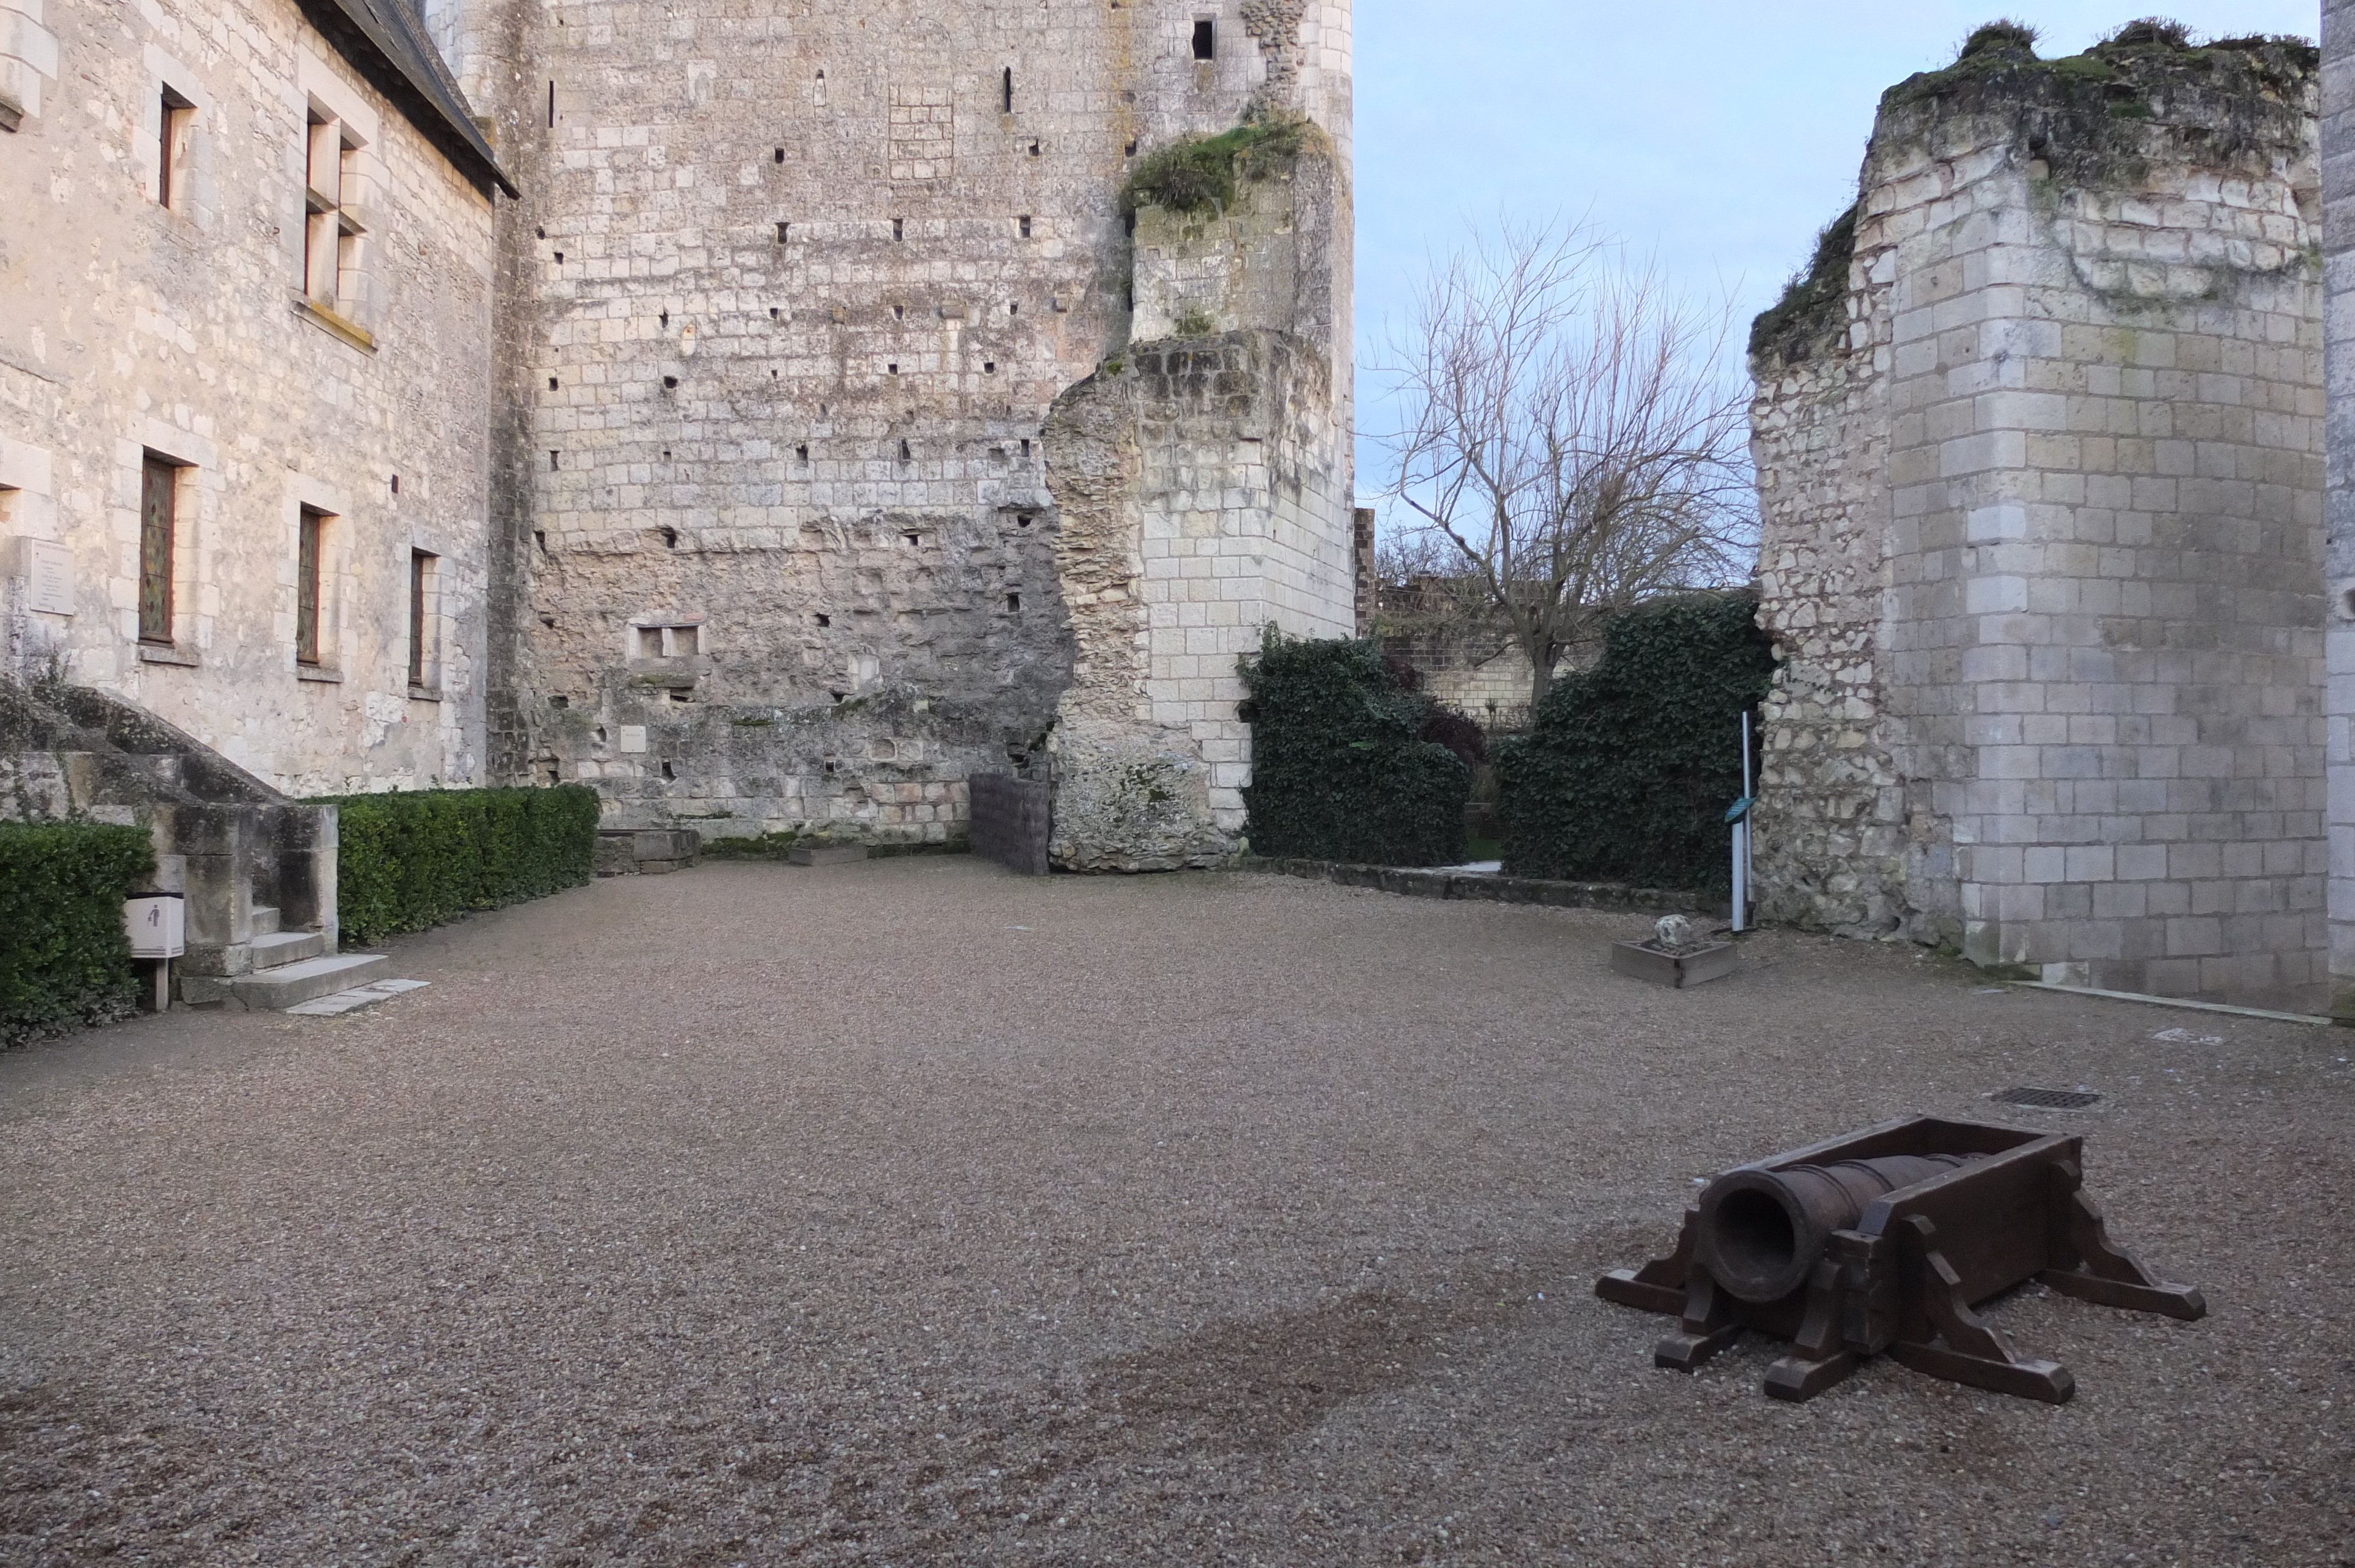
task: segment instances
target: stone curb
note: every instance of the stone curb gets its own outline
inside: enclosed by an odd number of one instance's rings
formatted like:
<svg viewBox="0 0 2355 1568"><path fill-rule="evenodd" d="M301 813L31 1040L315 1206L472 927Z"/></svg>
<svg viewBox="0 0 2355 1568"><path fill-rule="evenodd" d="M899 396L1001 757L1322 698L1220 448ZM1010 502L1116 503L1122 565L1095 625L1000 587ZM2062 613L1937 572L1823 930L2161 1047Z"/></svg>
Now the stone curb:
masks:
<svg viewBox="0 0 2355 1568"><path fill-rule="evenodd" d="M1730 914L1730 903L1697 893L1636 887L1619 884L1571 882L1442 870L1391 867L1296 859L1245 859L1235 863L1238 870L1283 874L1414 896L1642 912L1697 912L1722 917Z"/></svg>

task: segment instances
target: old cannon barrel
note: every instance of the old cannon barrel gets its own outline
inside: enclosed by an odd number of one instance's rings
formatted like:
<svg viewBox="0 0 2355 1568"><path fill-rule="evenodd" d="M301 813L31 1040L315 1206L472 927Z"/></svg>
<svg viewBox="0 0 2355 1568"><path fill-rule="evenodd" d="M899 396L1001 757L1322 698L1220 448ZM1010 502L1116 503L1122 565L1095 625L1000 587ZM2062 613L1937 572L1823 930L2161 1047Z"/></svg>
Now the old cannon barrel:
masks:
<svg viewBox="0 0 2355 1568"><path fill-rule="evenodd" d="M1940 1176L1978 1157L1967 1155L1936 1154L1839 1161L1826 1165L1797 1165L1777 1170L1740 1169L1716 1178L1700 1198L1695 1255L1715 1280L1736 1298L1754 1302L1774 1301L1804 1287L1834 1231L1854 1227L1872 1202L1891 1192Z"/></svg>

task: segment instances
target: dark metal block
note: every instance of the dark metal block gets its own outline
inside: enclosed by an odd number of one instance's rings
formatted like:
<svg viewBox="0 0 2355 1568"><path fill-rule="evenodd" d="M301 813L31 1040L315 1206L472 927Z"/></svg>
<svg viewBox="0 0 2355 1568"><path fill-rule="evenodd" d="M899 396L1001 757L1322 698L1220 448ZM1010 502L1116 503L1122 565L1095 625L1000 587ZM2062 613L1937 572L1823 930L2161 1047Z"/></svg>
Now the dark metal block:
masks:
<svg viewBox="0 0 2355 1568"><path fill-rule="evenodd" d="M1049 844L1051 833L1053 786L1046 781L1022 779L1007 774L975 774L969 780L971 852L1026 874L1043 875L1049 873Z"/></svg>

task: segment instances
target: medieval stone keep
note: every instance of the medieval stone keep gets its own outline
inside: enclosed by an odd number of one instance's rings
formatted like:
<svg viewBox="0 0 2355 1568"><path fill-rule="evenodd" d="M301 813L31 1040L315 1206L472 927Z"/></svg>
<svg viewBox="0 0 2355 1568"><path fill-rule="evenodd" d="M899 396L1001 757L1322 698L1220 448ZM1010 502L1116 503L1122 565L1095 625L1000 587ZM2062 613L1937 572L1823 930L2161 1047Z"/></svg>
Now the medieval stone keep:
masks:
<svg viewBox="0 0 2355 1568"><path fill-rule="evenodd" d="M1758 827L1760 893L1768 915L1840 930L1952 940L1980 963L2027 965L2051 981L2315 1008L2328 981L2325 904L2321 306L2314 54L2295 41L2242 40L2193 48L2169 28L2136 25L2085 56L2046 62L2004 28L1982 29L1955 67L1903 82L1883 99L1854 209L1828 229L1814 267L1753 337L1753 440L1763 503L1762 615L1785 659L1768 705Z"/></svg>
<svg viewBox="0 0 2355 1568"><path fill-rule="evenodd" d="M497 491L492 511L495 771L596 783L615 826L693 826L721 836L791 829L927 842L962 836L970 772L1051 770L1059 779L1058 862L1077 869L1144 869L1209 862L1234 847L1249 758L1233 665L1270 621L1299 634L1351 629L1347 5L1321 4L936 5L897 10L457 2L431 17L525 194L502 211ZM1160 150L1249 123L1231 189L1188 211L1127 186Z"/></svg>

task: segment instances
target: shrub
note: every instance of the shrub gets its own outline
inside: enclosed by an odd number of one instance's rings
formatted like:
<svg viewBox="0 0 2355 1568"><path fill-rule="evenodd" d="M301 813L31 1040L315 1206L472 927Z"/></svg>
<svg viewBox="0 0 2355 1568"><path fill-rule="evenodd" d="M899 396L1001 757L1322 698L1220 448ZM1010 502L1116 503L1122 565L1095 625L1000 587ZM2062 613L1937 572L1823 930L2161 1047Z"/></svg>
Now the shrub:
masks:
<svg viewBox="0 0 2355 1568"><path fill-rule="evenodd" d="M338 916L344 938L354 945L442 924L469 911L498 907L587 883L593 873L599 815L598 796L584 785L564 787L437 790L325 798L316 802L339 807Z"/></svg>
<svg viewBox="0 0 2355 1568"><path fill-rule="evenodd" d="M83 1024L110 1022L135 1012L139 988L123 925L123 904L155 867L149 834L139 828L71 821L49 823L0 823L0 1046L13 1046Z"/></svg>
<svg viewBox="0 0 2355 1568"><path fill-rule="evenodd" d="M1498 747L1506 869L1518 874L1714 890L1730 885L1730 841L1723 812L1741 794L1739 718L1764 697L1774 664L1770 641L1755 625L1756 597L1742 592L1680 597L1630 612L1607 626L1604 657L1594 668L1559 682L1532 716L1531 732Z"/></svg>
<svg viewBox="0 0 2355 1568"><path fill-rule="evenodd" d="M1489 761L1487 734L1478 722L1458 711L1434 704L1429 708L1419 738L1444 747L1470 768Z"/></svg>
<svg viewBox="0 0 2355 1568"><path fill-rule="evenodd" d="M1969 59L1990 56L2009 58L2036 59L2035 46L2041 36L2036 27L2010 19L2001 19L1976 27L1967 37L1958 51L1958 58Z"/></svg>
<svg viewBox="0 0 2355 1568"><path fill-rule="evenodd" d="M1260 854L1401 865L1448 863L1465 857L1465 810L1470 786L1470 769L1445 747L1422 738L1433 705L1389 671L1373 641L1291 640L1271 628L1260 652L1238 666L1250 695L1242 715L1253 726L1253 783L1244 790L1252 847Z"/></svg>
<svg viewBox="0 0 2355 1568"><path fill-rule="evenodd" d="M1144 206L1157 206L1189 214L1231 207L1236 197L1238 175L1263 179L1275 163L1296 154L1303 144L1305 122L1273 119L1248 122L1215 135L1188 136L1164 146L1141 160L1120 193L1118 206L1122 213L1129 215Z"/></svg>

